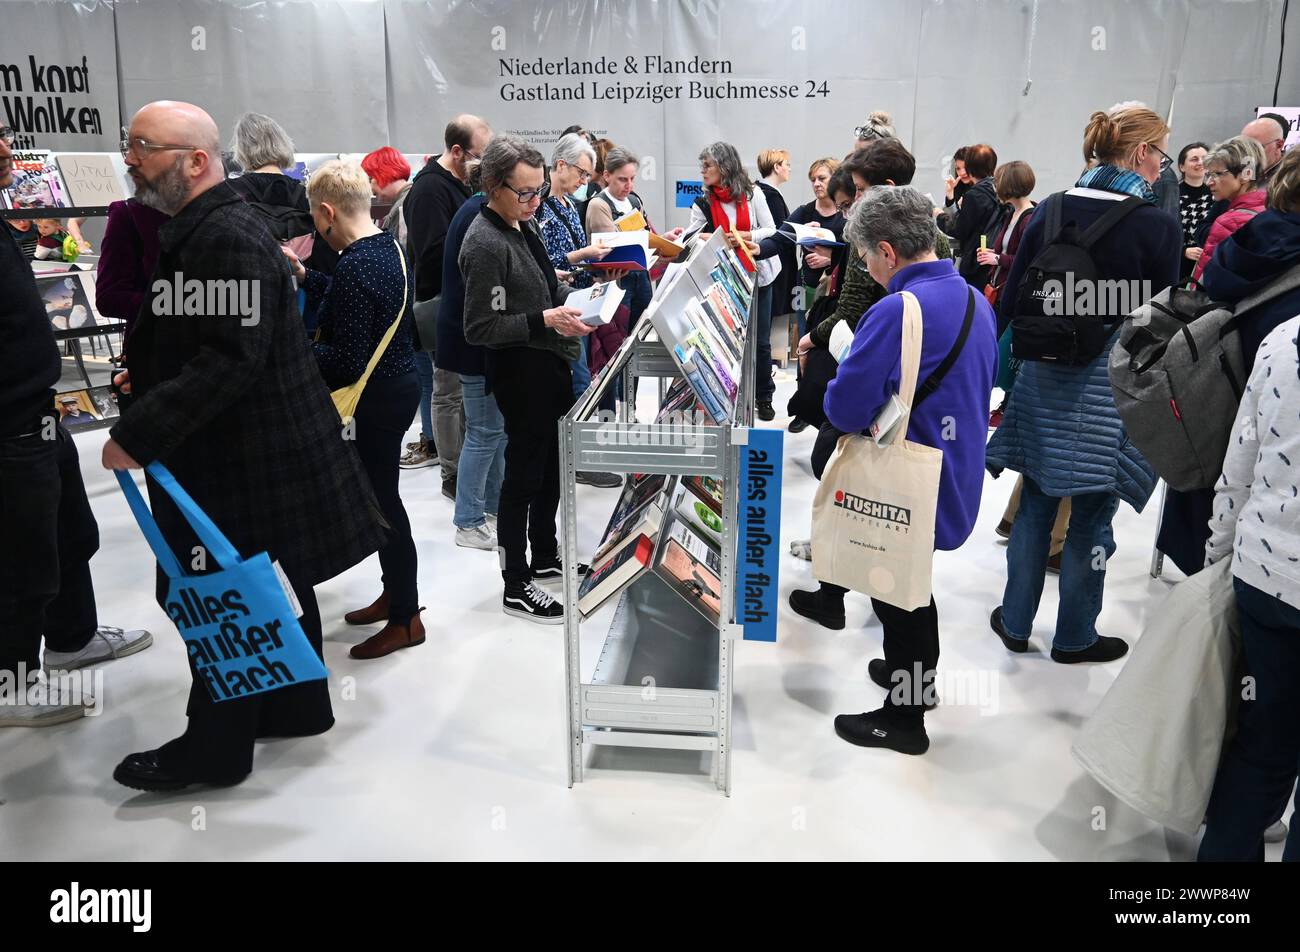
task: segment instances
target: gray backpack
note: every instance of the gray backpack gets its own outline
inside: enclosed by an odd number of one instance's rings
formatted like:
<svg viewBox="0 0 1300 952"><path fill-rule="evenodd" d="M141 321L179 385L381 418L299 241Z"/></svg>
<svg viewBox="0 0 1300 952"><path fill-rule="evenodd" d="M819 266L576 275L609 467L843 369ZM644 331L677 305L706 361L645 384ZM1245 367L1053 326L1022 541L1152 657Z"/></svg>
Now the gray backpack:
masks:
<svg viewBox="0 0 1300 952"><path fill-rule="evenodd" d="M1258 293L1243 299L1234 307L1212 301L1204 292L1177 288L1166 289L1131 314L1124 323L1110 357L1109 374L1117 408L1130 439L1155 471L1172 489L1183 491L1211 488L1219 478L1246 379L1245 365L1236 324L1246 312L1300 285L1299 266L1288 271Z"/></svg>

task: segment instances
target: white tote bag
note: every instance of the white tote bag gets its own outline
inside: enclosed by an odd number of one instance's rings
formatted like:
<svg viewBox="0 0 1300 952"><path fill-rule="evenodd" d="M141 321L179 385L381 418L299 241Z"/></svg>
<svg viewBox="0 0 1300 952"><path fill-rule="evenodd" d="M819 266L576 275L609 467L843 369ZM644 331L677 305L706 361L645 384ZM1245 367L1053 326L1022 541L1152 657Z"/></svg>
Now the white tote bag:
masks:
<svg viewBox="0 0 1300 952"><path fill-rule="evenodd" d="M1233 558L1227 557L1176 585L1156 611L1150 613L1145 627L1117 678L1081 729L1071 749L1076 760L1103 786L1147 818L1187 835L1195 834L1206 812L1225 742L1227 725L1233 717L1242 687L1235 670L1240 649L1240 628L1231 571Z"/></svg>
<svg viewBox="0 0 1300 952"><path fill-rule="evenodd" d="M826 468L814 499L812 525L812 573L819 580L846 587L907 611L930 605L936 512L943 458L942 450L905 440L918 379L923 333L920 304L911 292L902 292L904 305L899 399L904 413L886 441L878 445L873 439L855 434L842 436Z"/></svg>

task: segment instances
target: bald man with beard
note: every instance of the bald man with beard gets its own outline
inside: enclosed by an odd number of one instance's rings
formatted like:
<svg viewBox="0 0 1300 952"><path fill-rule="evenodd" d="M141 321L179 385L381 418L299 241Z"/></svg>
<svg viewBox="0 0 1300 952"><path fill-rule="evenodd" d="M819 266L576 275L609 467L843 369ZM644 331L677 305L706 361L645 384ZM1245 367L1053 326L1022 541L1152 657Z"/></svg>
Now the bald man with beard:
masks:
<svg viewBox="0 0 1300 952"><path fill-rule="evenodd" d="M1241 134L1258 142L1265 153L1264 170L1260 181L1268 182L1276 170L1281 160L1285 147L1285 141L1290 131L1283 117L1271 113L1262 115L1246 124Z"/></svg>
<svg viewBox="0 0 1300 952"><path fill-rule="evenodd" d="M161 101L144 106L131 120L125 160L138 200L173 217L160 229L160 256L147 299L126 346L128 365L117 383L134 397L103 448L103 465L115 470L140 468L158 460L165 465L245 559L265 552L282 567L304 611L299 621L317 655L322 653L322 627L313 587L356 564L381 547L385 528L370 487L302 333L295 288L284 256L258 217L224 179L217 126L206 112L189 103ZM326 732L334 724L327 682L320 679L217 703L205 681L193 670L186 732L157 749L129 755L113 773L128 788L166 792L198 783L227 785L240 782L252 770L254 742L260 737L300 737ZM167 544L189 570L193 553L203 551L195 534L165 492L149 480L151 508ZM178 281L188 293L194 281L206 292L200 314L174 314ZM159 568L156 595L162 604L169 582ZM212 293L219 288L239 289L232 297ZM220 568L207 559L206 571Z"/></svg>

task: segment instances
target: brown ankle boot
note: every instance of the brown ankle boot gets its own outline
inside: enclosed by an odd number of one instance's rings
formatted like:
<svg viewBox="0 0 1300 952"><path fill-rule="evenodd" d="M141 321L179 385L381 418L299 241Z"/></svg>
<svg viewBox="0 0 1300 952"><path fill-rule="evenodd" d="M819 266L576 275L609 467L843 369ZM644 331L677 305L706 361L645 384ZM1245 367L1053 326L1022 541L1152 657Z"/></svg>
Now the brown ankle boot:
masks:
<svg viewBox="0 0 1300 952"><path fill-rule="evenodd" d="M368 660L382 657L401 649L422 644L425 640L425 630L418 611L407 625L389 622L382 630L351 649L350 658L361 660Z"/></svg>
<svg viewBox="0 0 1300 952"><path fill-rule="evenodd" d="M345 622L350 625L369 625L387 621L390 607L390 597L385 591L368 607L346 613L344 617Z"/></svg>

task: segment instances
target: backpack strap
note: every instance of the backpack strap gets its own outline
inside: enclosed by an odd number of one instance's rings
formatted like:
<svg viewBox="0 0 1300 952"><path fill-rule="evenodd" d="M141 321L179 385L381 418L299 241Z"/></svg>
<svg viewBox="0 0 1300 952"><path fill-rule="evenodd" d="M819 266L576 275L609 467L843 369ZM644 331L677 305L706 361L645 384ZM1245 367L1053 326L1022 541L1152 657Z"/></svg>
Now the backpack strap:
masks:
<svg viewBox="0 0 1300 952"><path fill-rule="evenodd" d="M1063 229L1063 205L1065 193L1060 192L1051 194L1041 205L1041 209L1046 214L1042 246L1047 247L1058 239Z"/></svg>
<svg viewBox="0 0 1300 952"><path fill-rule="evenodd" d="M968 288L968 302L961 329L953 346L938 368L916 389L916 394L912 404L912 412L926 398L937 390L944 378L954 365L965 345L972 325L975 308L975 298L973 289Z"/></svg>
<svg viewBox="0 0 1300 952"><path fill-rule="evenodd" d="M1144 199L1134 196L1129 196L1106 212L1077 238L1076 244L1086 251L1090 250L1096 242L1116 225L1139 207L1148 204Z"/></svg>

